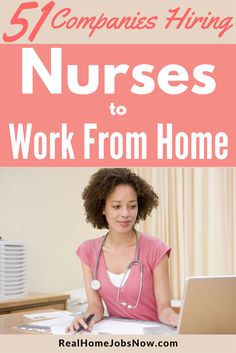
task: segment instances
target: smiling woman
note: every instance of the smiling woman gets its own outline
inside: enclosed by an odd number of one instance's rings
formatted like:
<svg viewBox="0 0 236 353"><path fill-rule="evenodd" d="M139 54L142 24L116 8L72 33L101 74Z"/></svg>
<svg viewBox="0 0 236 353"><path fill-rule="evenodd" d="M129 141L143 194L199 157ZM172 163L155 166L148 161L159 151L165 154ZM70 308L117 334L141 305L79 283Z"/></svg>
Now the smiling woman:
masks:
<svg viewBox="0 0 236 353"><path fill-rule="evenodd" d="M151 213L152 209L158 206L159 199L151 186L146 181L130 171L129 169L123 168L104 168L93 174L88 185L84 190L82 196L87 219L88 222L92 224L94 228L100 229L109 228L109 224L105 215L104 211L108 197L111 199L111 193L114 192L117 186L131 186L135 191L135 199L137 199L138 207L138 211L135 223L138 223L139 220L145 220L147 216Z"/></svg>
<svg viewBox="0 0 236 353"><path fill-rule="evenodd" d="M168 272L168 258L171 248L160 240L149 235L137 232L135 228L135 224L145 219L158 204L158 197L151 186L143 179L126 168L103 168L94 174L82 194L87 221L97 229L109 229L104 236L86 241L79 246L77 253L82 262L86 292L88 300L88 307L86 313L76 318L68 330L72 332L81 326L86 329L91 329L94 323L102 319L104 314L103 301L106 305L109 315L116 317L144 320L159 321L166 324L176 326L178 319L170 304L170 296ZM86 319L91 313L95 314L94 319L87 326Z"/></svg>
<svg viewBox="0 0 236 353"><path fill-rule="evenodd" d="M109 225L109 232L126 232L133 228L136 221L137 216L138 212L137 195L135 191L132 186L124 184L124 185L121 184L116 186L113 192L108 195L103 212Z"/></svg>

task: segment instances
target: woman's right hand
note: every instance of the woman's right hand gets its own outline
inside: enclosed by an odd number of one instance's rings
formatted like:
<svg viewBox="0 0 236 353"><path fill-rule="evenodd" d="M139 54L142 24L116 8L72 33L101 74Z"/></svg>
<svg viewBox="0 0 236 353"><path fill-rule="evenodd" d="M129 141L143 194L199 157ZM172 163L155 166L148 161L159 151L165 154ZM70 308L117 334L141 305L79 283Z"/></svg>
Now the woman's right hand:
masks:
<svg viewBox="0 0 236 353"><path fill-rule="evenodd" d="M91 331L95 323L94 319L92 319L87 325L85 321L89 314L84 314L79 316L74 319L71 325L66 328L66 333L72 333L74 334L78 332L76 332L82 325L82 328L86 330Z"/></svg>

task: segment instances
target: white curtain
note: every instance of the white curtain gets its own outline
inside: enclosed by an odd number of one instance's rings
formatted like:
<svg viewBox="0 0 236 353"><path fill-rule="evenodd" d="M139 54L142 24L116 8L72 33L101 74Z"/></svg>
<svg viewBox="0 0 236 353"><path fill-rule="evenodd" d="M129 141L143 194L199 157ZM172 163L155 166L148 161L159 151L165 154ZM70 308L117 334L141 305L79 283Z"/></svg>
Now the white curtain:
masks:
<svg viewBox="0 0 236 353"><path fill-rule="evenodd" d="M170 259L170 274L172 293L172 298L181 299L183 291L185 277L191 275L223 275L236 273L236 168L134 168L134 171L150 183L159 196L160 200L160 207L152 212L151 218L140 224L139 229L147 233L158 237L172 246L172 253Z"/></svg>

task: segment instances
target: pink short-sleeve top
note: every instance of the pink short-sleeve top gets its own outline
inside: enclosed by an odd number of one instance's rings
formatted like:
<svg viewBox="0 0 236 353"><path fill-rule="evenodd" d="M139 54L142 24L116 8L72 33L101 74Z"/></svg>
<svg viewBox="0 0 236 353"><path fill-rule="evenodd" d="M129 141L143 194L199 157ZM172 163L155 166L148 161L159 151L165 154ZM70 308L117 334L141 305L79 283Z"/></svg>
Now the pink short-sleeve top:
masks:
<svg viewBox="0 0 236 353"><path fill-rule="evenodd" d="M99 259L98 256L102 241L105 237L101 237L83 242L77 250L77 254L85 264L91 268L93 275L95 274L96 263L98 259L98 263L97 278L100 282L101 286L98 292L105 303L110 316L143 320L158 321L157 306L154 291L153 276L153 272L155 268L166 254L169 256L171 249L168 245L164 244L161 240L145 234L141 233L139 240L139 259L142 265L143 272L142 281L141 292L139 297L140 281L140 267L137 265L132 266L128 277L124 284L120 289L113 285L108 275L104 256L102 250ZM128 305L134 306L137 302L137 308L128 308ZM125 306L120 303L127 302ZM118 291L120 291L119 295L117 300Z"/></svg>

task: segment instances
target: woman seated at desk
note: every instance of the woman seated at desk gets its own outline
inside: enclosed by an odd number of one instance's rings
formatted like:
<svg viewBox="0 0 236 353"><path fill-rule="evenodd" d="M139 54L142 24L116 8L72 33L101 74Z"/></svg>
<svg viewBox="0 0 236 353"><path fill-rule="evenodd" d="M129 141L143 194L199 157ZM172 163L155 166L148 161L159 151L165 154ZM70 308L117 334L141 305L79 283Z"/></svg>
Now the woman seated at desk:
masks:
<svg viewBox="0 0 236 353"><path fill-rule="evenodd" d="M135 230L135 224L141 220L145 220L154 207L158 207L158 197L149 184L127 168L103 168L93 175L82 195L87 219L95 228L108 230L105 236L90 240L86 240L76 251L82 262L85 286L88 302L87 312L76 318L71 326L67 328L67 332L71 332L82 326L85 329L91 330L94 324L102 319L104 314L103 300L110 316L140 320L159 321L168 325L177 326L178 316L171 307L168 270L168 258L171 248L158 239L146 234L140 233ZM94 316L87 326L85 321L92 312Z"/></svg>

